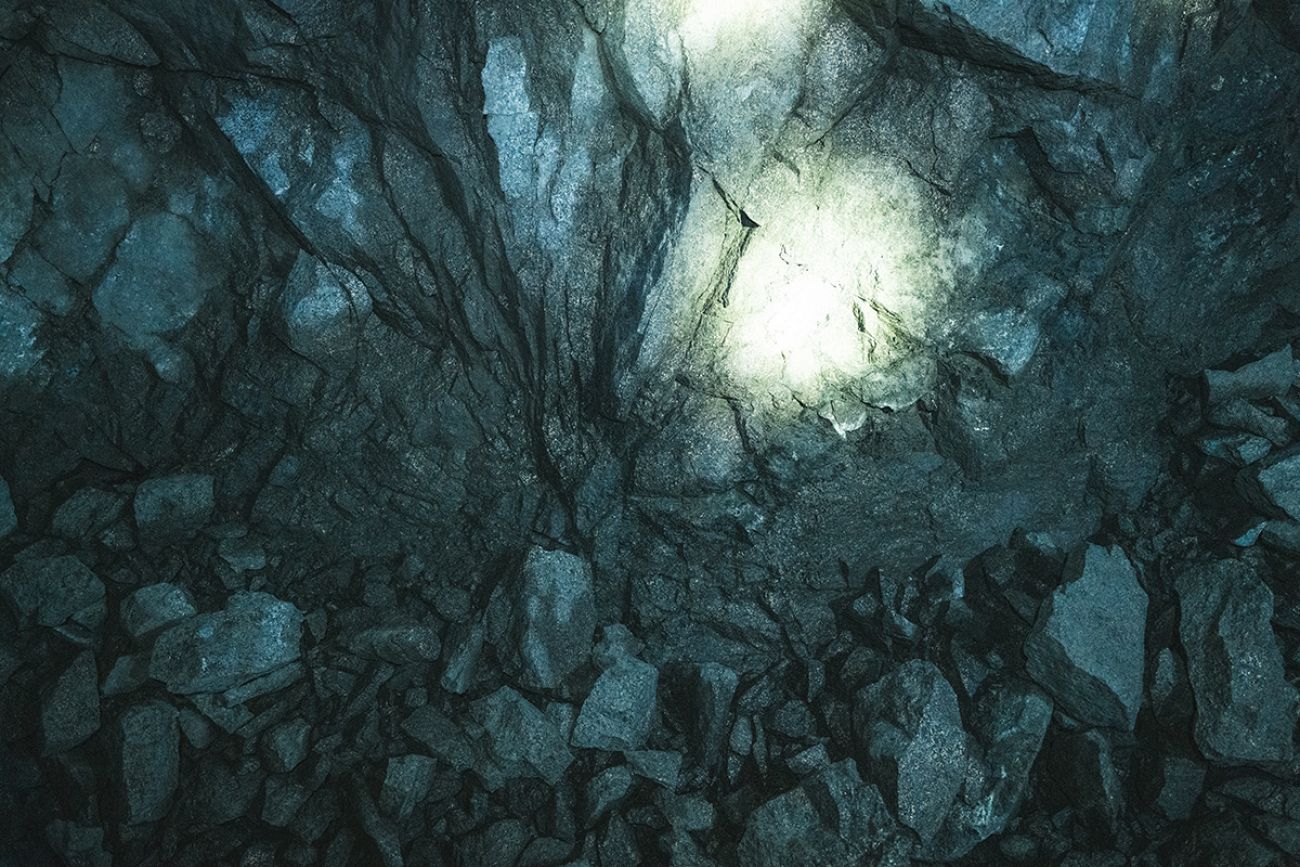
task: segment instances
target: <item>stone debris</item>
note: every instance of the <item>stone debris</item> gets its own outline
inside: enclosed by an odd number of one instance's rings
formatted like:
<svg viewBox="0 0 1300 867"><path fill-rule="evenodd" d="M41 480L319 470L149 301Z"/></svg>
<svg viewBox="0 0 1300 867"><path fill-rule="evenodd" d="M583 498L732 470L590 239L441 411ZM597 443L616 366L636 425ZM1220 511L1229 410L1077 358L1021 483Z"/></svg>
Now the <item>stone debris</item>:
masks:
<svg viewBox="0 0 1300 867"><path fill-rule="evenodd" d="M1061 584L1043 604L1036 623L1025 643L1028 673L1059 703L1059 709L1086 724L1133 729L1142 698L1145 633L1148 599L1129 560L1121 550L1090 545L1070 558Z"/></svg>

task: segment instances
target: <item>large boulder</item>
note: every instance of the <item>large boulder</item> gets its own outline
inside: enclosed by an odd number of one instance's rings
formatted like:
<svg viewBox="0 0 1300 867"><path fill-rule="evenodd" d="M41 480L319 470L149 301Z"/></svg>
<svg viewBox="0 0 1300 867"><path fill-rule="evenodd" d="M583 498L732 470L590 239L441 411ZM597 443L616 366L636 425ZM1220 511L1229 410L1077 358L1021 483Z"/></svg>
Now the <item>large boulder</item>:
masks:
<svg viewBox="0 0 1300 867"><path fill-rule="evenodd" d="M862 762L892 801L899 821L916 832L923 844L929 842L940 829L962 784L967 764L966 740L956 694L940 670L931 662L912 659L858 693L853 713L854 730Z"/></svg>
<svg viewBox="0 0 1300 867"><path fill-rule="evenodd" d="M1193 566L1182 573L1176 581L1180 611L1179 633L1188 662L1187 667L1196 707L1194 733L1198 745L1209 759L1224 763L1285 761L1292 755L1294 734L1300 705L1296 691L1286 679L1282 655L1271 624L1274 608L1274 595L1249 564L1236 560L1222 560Z"/></svg>
<svg viewBox="0 0 1300 867"><path fill-rule="evenodd" d="M1133 729L1142 698L1145 626L1148 600L1126 555L1119 549L1089 545L1069 559L1062 583L1041 606L1034 628L1024 646L1029 674L1057 701L1064 712L1086 724Z"/></svg>
<svg viewBox="0 0 1300 867"><path fill-rule="evenodd" d="M304 614L295 606L262 592L244 592L232 595L223 611L197 615L182 621L163 632L156 641L150 663L150 676L163 682L171 692L181 694L221 692L278 669L299 659Z"/></svg>

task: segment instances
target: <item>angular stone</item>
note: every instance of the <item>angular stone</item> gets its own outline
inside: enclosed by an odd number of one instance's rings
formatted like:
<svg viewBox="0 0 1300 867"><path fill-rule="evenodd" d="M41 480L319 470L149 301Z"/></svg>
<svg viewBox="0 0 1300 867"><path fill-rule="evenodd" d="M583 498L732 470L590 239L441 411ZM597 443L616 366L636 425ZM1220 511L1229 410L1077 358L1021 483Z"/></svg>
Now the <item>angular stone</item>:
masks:
<svg viewBox="0 0 1300 867"><path fill-rule="evenodd" d="M1025 642L1028 672L1070 716L1089 724L1130 729L1135 725L1142 695L1147 599L1123 550L1089 545L1068 560L1063 581L1041 607L1035 627Z"/></svg>
<svg viewBox="0 0 1300 867"><path fill-rule="evenodd" d="M625 657L601 674L582 706L573 732L572 743L575 747L600 749L611 751L640 749L645 743L653 723L656 705L658 673L654 667L642 661Z"/></svg>
<svg viewBox="0 0 1300 867"><path fill-rule="evenodd" d="M1281 652L1271 624L1275 604L1271 590L1248 564L1235 560L1221 560L1190 567L1176 581L1180 610L1179 630L1196 707L1194 733L1198 745L1209 759L1223 763L1284 761L1292 756L1292 740L1300 707L1296 690L1286 680Z"/></svg>
<svg viewBox="0 0 1300 867"><path fill-rule="evenodd" d="M737 859L741 867L851 867L862 864L888 864L899 863L886 857L893 849L891 843L897 828L877 788L863 782L852 760L845 760L831 766L794 789L770 800L750 813L737 852Z"/></svg>
<svg viewBox="0 0 1300 867"><path fill-rule="evenodd" d="M516 607L516 632L524 682L533 687L548 689L557 687L569 674L587 662L592 647L595 624L594 596L590 564L583 558L558 550L549 551L534 547L529 551L521 572Z"/></svg>
<svg viewBox="0 0 1300 867"><path fill-rule="evenodd" d="M731 706L739 685L738 673L718 663L708 662L691 668L686 676L684 705L690 708L688 723L691 734L690 745L701 765L710 770L715 767L723 752L724 741L727 737Z"/></svg>
<svg viewBox="0 0 1300 867"><path fill-rule="evenodd" d="M185 474L143 481L136 492L133 504L136 522L143 537L153 541L163 541L193 537L210 519L214 506L214 479L209 475Z"/></svg>
<svg viewBox="0 0 1300 867"><path fill-rule="evenodd" d="M910 660L858 693L853 713L856 743L870 772L894 804L898 820L914 830L924 845L937 833L960 788L966 765L966 737L955 693L936 665L927 661Z"/></svg>
<svg viewBox="0 0 1300 867"><path fill-rule="evenodd" d="M593 826L628 795L633 785L632 773L626 765L617 765L606 769L591 779L587 786L584 804L587 828Z"/></svg>
<svg viewBox="0 0 1300 867"><path fill-rule="evenodd" d="M177 584L161 583L140 588L121 602L120 617L123 627L131 638L137 642L145 640L164 628L194 615L197 611L188 592Z"/></svg>
<svg viewBox="0 0 1300 867"><path fill-rule="evenodd" d="M83 488L75 493L59 506L53 518L53 529L55 534L66 539L85 540L101 532L121 517L127 500L124 495L94 488Z"/></svg>
<svg viewBox="0 0 1300 867"><path fill-rule="evenodd" d="M1031 361L1040 341L1040 331L1038 323L1026 312L1014 310L978 313L966 325L964 336L968 351L986 361L1003 377L1010 378L1019 375Z"/></svg>
<svg viewBox="0 0 1300 867"><path fill-rule="evenodd" d="M56 627L70 621L89 629L99 628L106 615L105 592L103 584L78 558L67 555L18 561L0 576L0 591L23 619L33 619L42 626Z"/></svg>
<svg viewBox="0 0 1300 867"><path fill-rule="evenodd" d="M155 644L150 667L151 676L163 682L171 692L183 694L221 692L298 660L303 622L303 613L293 605L260 591L233 594L224 610L192 617L171 627L160 635Z"/></svg>
<svg viewBox="0 0 1300 867"><path fill-rule="evenodd" d="M1295 384L1296 374L1292 347L1288 345L1274 353L1244 365L1233 371L1207 370L1204 374L1207 397L1210 404L1218 404L1237 398L1253 400L1284 396Z"/></svg>
<svg viewBox="0 0 1300 867"><path fill-rule="evenodd" d="M1139 781L1152 807L1170 821L1182 821L1190 817L1201 795L1206 769L1201 763L1181 756L1161 755L1146 763L1145 771Z"/></svg>
<svg viewBox="0 0 1300 867"><path fill-rule="evenodd" d="M936 860L950 861L964 856L979 843L1003 831L1020 809L1029 788L1030 776L1052 718L1053 704L1041 691L1018 679L983 686L977 698L971 731L975 736L971 758L978 763L978 774L968 771L962 792L926 854Z"/></svg>
<svg viewBox="0 0 1300 867"><path fill-rule="evenodd" d="M557 784L574 759L562 736L548 718L522 695L508 687L502 687L495 692L471 705L472 714L485 733L479 741L480 753L474 769L483 779L488 789L494 792L510 780L531 777L539 778L553 786Z"/></svg>
<svg viewBox="0 0 1300 867"><path fill-rule="evenodd" d="M435 762L431 757L415 754L389 758L379 800L380 809L399 820L408 818L427 796L432 783Z"/></svg>
<svg viewBox="0 0 1300 867"><path fill-rule="evenodd" d="M1300 448L1292 448L1274 455L1242 471L1237 480L1239 489L1249 502L1273 516L1300 520Z"/></svg>
<svg viewBox="0 0 1300 867"><path fill-rule="evenodd" d="M277 773L285 773L293 770L306 758L309 749L311 726L304 720L299 719L280 724L269 730L262 738L262 753L270 770Z"/></svg>
<svg viewBox="0 0 1300 867"><path fill-rule="evenodd" d="M414 710L402 724L402 730L409 736L424 745L432 754L458 772L466 771L473 766L473 751L462 725L456 723L432 705L425 705Z"/></svg>
<svg viewBox="0 0 1300 867"><path fill-rule="evenodd" d="M641 750L624 753L628 764L633 772L666 788L675 790L678 786L683 760L681 753L669 751L653 750Z"/></svg>
<svg viewBox="0 0 1300 867"><path fill-rule="evenodd" d="M11 534L18 528L16 512L9 487L6 481L0 476L0 541Z"/></svg>
<svg viewBox="0 0 1300 867"><path fill-rule="evenodd" d="M44 755L52 755L72 749L89 739L100 727L100 715L98 677L94 654L84 650L58 677L44 698L41 714Z"/></svg>
<svg viewBox="0 0 1300 867"><path fill-rule="evenodd" d="M133 705L122 712L116 724L118 781L122 791L124 818L129 825L158 821L170 810L179 779L179 732L176 709L160 700Z"/></svg>

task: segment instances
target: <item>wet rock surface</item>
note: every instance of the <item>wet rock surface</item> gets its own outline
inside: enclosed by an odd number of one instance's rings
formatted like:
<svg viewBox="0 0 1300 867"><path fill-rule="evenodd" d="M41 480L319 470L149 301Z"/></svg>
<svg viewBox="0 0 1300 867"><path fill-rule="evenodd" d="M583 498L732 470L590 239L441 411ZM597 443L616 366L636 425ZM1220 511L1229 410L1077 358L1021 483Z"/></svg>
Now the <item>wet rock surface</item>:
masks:
<svg viewBox="0 0 1300 867"><path fill-rule="evenodd" d="M0 865L138 865L587 865L1286 865L1300 860L1300 590L1300 394L1294 349L1299 333L1300 18L1289 3L861 0L452 0L403 4L17 0L0 10Z"/></svg>

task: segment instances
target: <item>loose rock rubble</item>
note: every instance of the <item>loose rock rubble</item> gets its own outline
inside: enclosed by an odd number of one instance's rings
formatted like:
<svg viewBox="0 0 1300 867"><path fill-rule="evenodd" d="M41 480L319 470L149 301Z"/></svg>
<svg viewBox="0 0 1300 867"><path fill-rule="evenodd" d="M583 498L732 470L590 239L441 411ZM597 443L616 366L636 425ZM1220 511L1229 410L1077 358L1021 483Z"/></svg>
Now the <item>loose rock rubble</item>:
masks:
<svg viewBox="0 0 1300 867"><path fill-rule="evenodd" d="M1285 1L1136 3L1089 0L445 0L402 4L16 0L0 13L0 867L443 867L843 867L948 864L988 867L1272 867L1300 863L1300 366L1299 11Z"/></svg>

